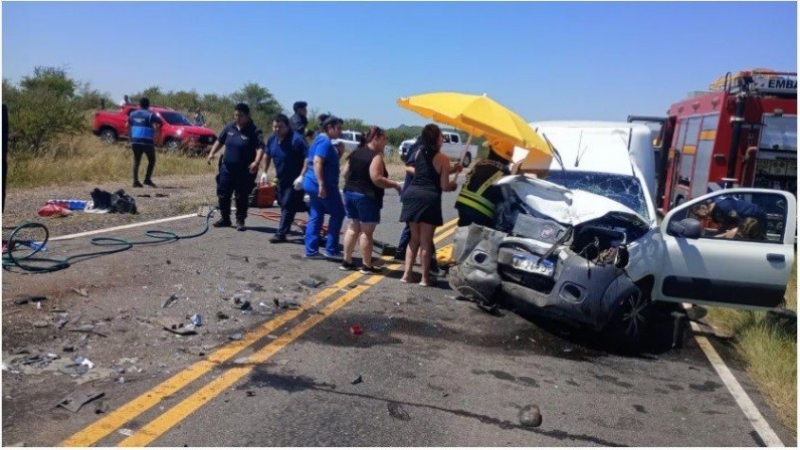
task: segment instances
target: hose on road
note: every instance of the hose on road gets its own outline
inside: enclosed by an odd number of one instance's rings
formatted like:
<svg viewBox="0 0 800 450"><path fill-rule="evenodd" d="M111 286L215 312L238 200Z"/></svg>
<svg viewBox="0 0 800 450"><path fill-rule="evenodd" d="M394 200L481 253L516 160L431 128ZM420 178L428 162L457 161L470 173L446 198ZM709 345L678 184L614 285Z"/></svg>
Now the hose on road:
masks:
<svg viewBox="0 0 800 450"><path fill-rule="evenodd" d="M49 232L45 224L34 222L25 222L15 227L6 228L13 230L9 236L7 246L2 255L2 266L4 270L19 269L25 272L40 273L49 273L69 268L73 263L99 256L122 252L130 249L137 245L150 245L194 238L204 235L208 232L211 219L218 208L214 206L207 215L203 229L196 233L181 235L173 232L158 230L149 230L145 232L148 240L130 241L125 239L110 237L95 237L90 240L90 244L101 247L111 247L110 249L87 253L81 253L64 258L35 256L45 250L49 237ZM43 233L44 238L34 241L21 239L19 235L24 232L29 233L33 232L38 233L37 238Z"/></svg>

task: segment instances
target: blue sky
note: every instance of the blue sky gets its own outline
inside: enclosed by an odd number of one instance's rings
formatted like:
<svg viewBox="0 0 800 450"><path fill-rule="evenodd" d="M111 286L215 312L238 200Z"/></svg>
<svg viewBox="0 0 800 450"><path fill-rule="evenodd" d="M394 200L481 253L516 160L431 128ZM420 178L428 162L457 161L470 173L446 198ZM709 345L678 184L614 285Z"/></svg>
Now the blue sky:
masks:
<svg viewBox="0 0 800 450"><path fill-rule="evenodd" d="M231 93L250 80L266 86L286 109L296 100L307 100L311 107L386 127L424 123L423 119L395 105L397 97L442 90L488 94L531 121L566 119L625 120L629 113L663 115L671 104L692 91L705 89L712 80L726 72L757 67L797 71L797 11L795 3L205 3L12 3L2 2L2 76L16 82L38 65L67 66L71 75L109 93L116 99L153 85L172 90L194 89L200 92Z"/></svg>

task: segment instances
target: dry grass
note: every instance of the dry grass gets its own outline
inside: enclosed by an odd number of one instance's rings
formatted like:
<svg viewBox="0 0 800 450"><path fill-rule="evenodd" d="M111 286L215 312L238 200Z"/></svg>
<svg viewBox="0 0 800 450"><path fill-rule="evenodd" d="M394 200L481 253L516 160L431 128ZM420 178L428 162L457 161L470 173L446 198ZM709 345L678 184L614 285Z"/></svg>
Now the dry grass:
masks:
<svg viewBox="0 0 800 450"><path fill-rule="evenodd" d="M796 436L797 414L797 346L796 337L770 325L765 320L766 314L760 312L740 311L722 308L709 308L708 321L727 332L734 334L734 347L744 363L748 374L775 409L776 414L783 424ZM786 294L786 308L797 311L797 263L795 263Z"/></svg>
<svg viewBox="0 0 800 450"><path fill-rule="evenodd" d="M54 186L84 182L97 182L127 180L132 179L132 151L128 144L106 145L91 135L81 135L72 137L63 137L54 151L40 157L34 158L9 155L8 183L10 187L24 187ZM154 176L181 175L193 175L213 172L206 163L204 158L176 156L158 152ZM144 175L147 157L143 157L140 177Z"/></svg>

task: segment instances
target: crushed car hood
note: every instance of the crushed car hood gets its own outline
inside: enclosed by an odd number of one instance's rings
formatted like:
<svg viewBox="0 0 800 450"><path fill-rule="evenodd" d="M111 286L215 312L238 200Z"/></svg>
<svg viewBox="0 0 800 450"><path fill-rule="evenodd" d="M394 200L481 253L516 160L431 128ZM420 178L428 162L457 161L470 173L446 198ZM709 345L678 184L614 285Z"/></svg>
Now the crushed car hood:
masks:
<svg viewBox="0 0 800 450"><path fill-rule="evenodd" d="M530 208L562 224L573 226L610 215L632 222L635 226L648 227L648 221L633 210L620 203L603 196L581 190L571 190L560 185L546 181L521 175L509 175L495 183L504 190L510 189Z"/></svg>

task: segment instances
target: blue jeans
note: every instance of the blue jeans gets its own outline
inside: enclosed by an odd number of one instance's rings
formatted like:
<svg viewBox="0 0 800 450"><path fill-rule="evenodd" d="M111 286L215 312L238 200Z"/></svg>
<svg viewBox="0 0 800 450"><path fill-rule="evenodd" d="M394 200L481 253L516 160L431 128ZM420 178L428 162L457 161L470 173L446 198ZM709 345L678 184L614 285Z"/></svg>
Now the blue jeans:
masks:
<svg viewBox="0 0 800 450"><path fill-rule="evenodd" d="M325 213L330 216L328 224L326 250L327 255L335 255L339 254L339 238L345 214L343 202L338 188L328 190L327 197L323 199L319 197L317 191L310 190L306 191L310 198L309 213L305 236L305 256L313 256L319 254L319 241L318 239L324 220Z"/></svg>

